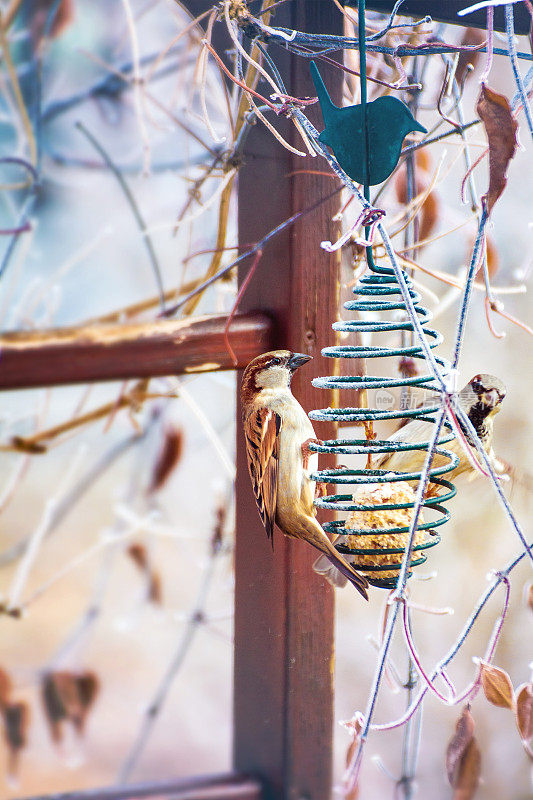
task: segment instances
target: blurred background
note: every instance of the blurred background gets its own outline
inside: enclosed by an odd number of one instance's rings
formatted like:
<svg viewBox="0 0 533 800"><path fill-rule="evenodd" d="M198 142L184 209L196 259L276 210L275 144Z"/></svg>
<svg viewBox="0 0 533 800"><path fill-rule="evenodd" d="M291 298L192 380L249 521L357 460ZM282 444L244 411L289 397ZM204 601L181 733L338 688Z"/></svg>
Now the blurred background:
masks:
<svg viewBox="0 0 533 800"><path fill-rule="evenodd" d="M120 775L140 781L226 770L231 761L233 467L236 431L233 372L153 380L149 391L160 396L101 416L94 422L49 438L44 454L2 451L0 486L1 531L0 588L4 608L20 608L20 615L1 614L1 661L11 703L23 703L24 747L5 744L0 750L3 798L110 784ZM117 312L116 321L131 317L131 304L151 302L136 320L157 312L158 281L169 290L204 277L215 242L219 200L228 176L210 166L217 147L231 136L222 81L210 61L205 74L209 131L202 108L199 32L193 27L175 41L191 20L177 2L91 0L51 3L42 1L20 15L3 35L1 155L28 158L28 135L10 68L11 60L29 109L39 85L43 122L36 134L41 185L30 206L18 165L2 163L1 228L30 227L17 237L3 236L0 322L4 331L78 324ZM411 581L412 598L422 605L453 609L454 614L413 613L414 633L427 670L447 651L487 584L487 577L520 551L491 487L481 477L462 481L440 544ZM492 372L504 381L509 391L495 425L495 452L515 467L518 477L505 487L527 536L531 534L531 398L533 391L530 335L521 327L493 314L497 339L487 326L482 291L475 291L460 369L461 386L477 372ZM531 301L525 292L532 265L532 142L523 125L519 150L509 168L507 189L495 208L489 230L492 283L513 291L502 296L507 313L531 326ZM419 174L432 189L434 212L427 238L445 235L421 249L416 258L427 270L457 276L467 266L477 223L459 195L465 172L463 146L456 136L432 146ZM345 720L366 706L386 592L375 589L367 606L349 588L336 595L336 719ZM0 393L0 443L4 445L117 401L133 387L112 384ZM530 765L520 743L512 713L477 697L472 710L483 756L481 798L519 800L531 796ZM531 679L533 610L525 602L532 569L525 561L513 572L510 608L494 660L518 685ZM418 797L449 798L443 758L459 712L428 697L425 707L418 774ZM401 730L370 737L360 794L367 800L393 796L393 777L400 772ZM414 275L444 337L443 356L454 335L460 292L424 272ZM502 604L503 590L488 605L449 672L459 688L474 676L473 657L482 655ZM420 118L429 129L443 77L443 65L436 57L426 72ZM236 284L218 281L202 296L195 313L231 310ZM86 132L96 140L127 182L153 243L153 260L120 183ZM405 692L385 685L375 714L378 723L397 718L405 708ZM509 62L496 56L490 86L510 99L516 91ZM402 214L401 170L379 201L392 222ZM67 721L53 718L53 680L75 695ZM462 102L467 120L474 118L482 61L466 84ZM340 725L335 728L335 780L341 779L349 736ZM473 161L485 148L484 133L478 125L466 133ZM342 279L347 288L354 280L353 249L343 250ZM399 636L393 656L402 677L406 677L406 652ZM227 243L236 243L235 198L230 201ZM475 171L480 196L487 189L487 159ZM85 706L74 691L83 679L88 692ZM446 41L459 41L464 31L447 27ZM353 86L347 85L346 100L354 103ZM380 64L390 80L395 66ZM59 9L61 24L49 12ZM28 560L28 541L36 548Z"/></svg>

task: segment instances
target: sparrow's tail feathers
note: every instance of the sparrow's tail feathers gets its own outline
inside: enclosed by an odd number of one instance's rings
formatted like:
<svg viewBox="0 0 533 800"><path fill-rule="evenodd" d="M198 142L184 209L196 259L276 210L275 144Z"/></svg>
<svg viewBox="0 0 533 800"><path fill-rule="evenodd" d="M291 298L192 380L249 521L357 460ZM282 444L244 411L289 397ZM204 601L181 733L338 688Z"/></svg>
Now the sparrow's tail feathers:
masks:
<svg viewBox="0 0 533 800"><path fill-rule="evenodd" d="M314 61L310 61L310 65L311 75L319 101L325 126L327 125L337 108L333 103L326 88L322 78Z"/></svg>
<svg viewBox="0 0 533 800"><path fill-rule="evenodd" d="M336 572L323 572L326 578L334 585L338 585L339 578L342 576L348 580L367 601L368 599L367 588L369 584L366 578L360 574L356 572L352 566L344 560L324 534L324 538L322 539L320 548L328 559L333 567L342 574L338 577ZM315 562L315 572L317 566Z"/></svg>
<svg viewBox="0 0 533 800"><path fill-rule="evenodd" d="M348 582L346 577L341 573L337 567L333 565L328 556L322 555L313 563L313 570L318 574L326 578L331 585L342 589Z"/></svg>

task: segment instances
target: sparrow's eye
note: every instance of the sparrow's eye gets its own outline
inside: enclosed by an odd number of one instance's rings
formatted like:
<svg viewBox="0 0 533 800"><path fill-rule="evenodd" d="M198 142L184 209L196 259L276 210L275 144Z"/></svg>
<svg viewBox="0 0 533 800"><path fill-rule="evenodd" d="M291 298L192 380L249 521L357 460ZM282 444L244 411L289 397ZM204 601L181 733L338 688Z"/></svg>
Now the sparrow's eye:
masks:
<svg viewBox="0 0 533 800"><path fill-rule="evenodd" d="M276 357L271 360L270 363L271 366L276 366L281 364L281 359Z"/></svg>

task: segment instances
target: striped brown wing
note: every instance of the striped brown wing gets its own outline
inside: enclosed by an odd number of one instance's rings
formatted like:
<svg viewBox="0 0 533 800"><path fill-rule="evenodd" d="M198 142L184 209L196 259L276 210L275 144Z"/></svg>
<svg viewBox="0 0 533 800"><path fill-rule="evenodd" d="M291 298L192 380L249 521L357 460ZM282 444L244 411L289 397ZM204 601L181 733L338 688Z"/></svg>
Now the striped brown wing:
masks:
<svg viewBox="0 0 533 800"><path fill-rule="evenodd" d="M249 469L256 501L259 512L269 538L273 545L273 531L276 513L279 457L279 435L281 427L281 416L267 409L263 408L249 414L244 421L244 428Z"/></svg>

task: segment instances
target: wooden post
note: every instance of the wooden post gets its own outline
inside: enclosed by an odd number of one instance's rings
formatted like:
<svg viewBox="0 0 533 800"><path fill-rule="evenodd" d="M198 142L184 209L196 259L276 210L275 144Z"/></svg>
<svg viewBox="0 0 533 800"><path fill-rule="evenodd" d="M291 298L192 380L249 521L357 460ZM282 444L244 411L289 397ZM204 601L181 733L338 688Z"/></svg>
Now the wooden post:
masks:
<svg viewBox="0 0 533 800"><path fill-rule="evenodd" d="M259 777L263 781L267 800L328 800L332 782L333 675L333 593L324 580L313 573L312 565L317 555L308 544L288 541L279 531L275 531L273 553L256 510L248 476L242 431L239 421L237 435L235 649L234 682L234 766L237 771ZM274 344L311 355L315 358L294 377L293 392L307 410L328 406L332 397L311 387L311 377L332 373L333 361L320 357L321 348L334 342L331 326L337 313L338 259L320 249L320 241L336 238L337 231L331 220L340 203L338 197L325 203L268 244L241 306L241 311L264 310L274 315ZM336 184L331 178L312 175L289 175L294 170L325 170L319 158L299 158L286 151L259 122L250 135L239 177L239 233L241 241L254 242L285 219L331 193ZM342 33L342 16L333 6L322 0L296 0L278 8L272 24L308 31ZM288 93L298 96L314 95L307 61L277 49L272 52L287 84ZM333 97L339 102L343 72L325 66L322 71ZM291 138L292 145L306 149L290 124L274 119L273 123ZM318 425L315 430L320 438L334 438L334 425ZM309 113L318 126L323 126L319 111L314 107ZM250 264L245 262L238 277L242 284ZM325 457L320 466L333 464Z"/></svg>

